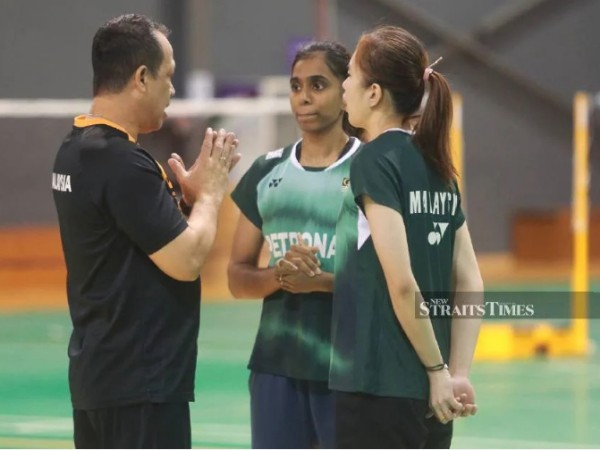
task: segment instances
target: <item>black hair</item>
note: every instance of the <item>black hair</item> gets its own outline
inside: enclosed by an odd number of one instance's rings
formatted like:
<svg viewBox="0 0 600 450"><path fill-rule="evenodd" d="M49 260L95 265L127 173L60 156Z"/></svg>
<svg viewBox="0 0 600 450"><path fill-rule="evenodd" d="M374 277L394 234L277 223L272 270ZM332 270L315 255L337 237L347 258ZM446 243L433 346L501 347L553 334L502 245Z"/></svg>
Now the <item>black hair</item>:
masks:
<svg viewBox="0 0 600 450"><path fill-rule="evenodd" d="M348 77L348 67L351 56L344 46L334 41L315 41L307 44L298 50L292 63L291 70L293 70L297 62L311 57L318 53L324 54L325 63L334 75L343 82ZM343 123L343 128L346 133L351 136L359 137L362 131L349 123L347 112L344 112Z"/></svg>
<svg viewBox="0 0 600 450"><path fill-rule="evenodd" d="M135 72L140 66L145 65L152 76L156 76L163 61L163 51L155 35L158 32L168 36L170 32L165 26L139 14L125 14L108 21L98 29L93 39L92 50L93 84L93 96L103 93L118 93L125 87Z"/></svg>

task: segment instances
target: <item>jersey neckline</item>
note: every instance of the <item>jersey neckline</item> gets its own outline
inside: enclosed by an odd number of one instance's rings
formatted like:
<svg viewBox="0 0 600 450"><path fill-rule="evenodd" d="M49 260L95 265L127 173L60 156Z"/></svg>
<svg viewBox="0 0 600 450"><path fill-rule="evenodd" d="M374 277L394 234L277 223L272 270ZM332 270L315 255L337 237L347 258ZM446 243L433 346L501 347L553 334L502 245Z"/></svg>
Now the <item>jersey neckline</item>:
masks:
<svg viewBox="0 0 600 450"><path fill-rule="evenodd" d="M292 145L293 146L290 157L291 162L294 166L300 170L307 172L318 172L331 170L340 165L354 154L360 145L361 141L355 137L351 136L349 139L352 143L349 150L345 154L330 165L326 167L321 170L314 170L314 168L308 168L308 169L301 165L297 158L297 153L298 145L302 142L302 138Z"/></svg>
<svg viewBox="0 0 600 450"><path fill-rule="evenodd" d="M412 136L414 135L414 131L403 129L405 128L395 127L394 128L390 128L385 130L380 134L382 134L393 131L399 131L401 132L409 135Z"/></svg>
<svg viewBox="0 0 600 450"><path fill-rule="evenodd" d="M126 134L130 142L136 143L136 141L124 128L117 124L103 117L91 115L81 115L74 118L74 126L78 128L83 128L91 126L100 125L105 125L115 129Z"/></svg>

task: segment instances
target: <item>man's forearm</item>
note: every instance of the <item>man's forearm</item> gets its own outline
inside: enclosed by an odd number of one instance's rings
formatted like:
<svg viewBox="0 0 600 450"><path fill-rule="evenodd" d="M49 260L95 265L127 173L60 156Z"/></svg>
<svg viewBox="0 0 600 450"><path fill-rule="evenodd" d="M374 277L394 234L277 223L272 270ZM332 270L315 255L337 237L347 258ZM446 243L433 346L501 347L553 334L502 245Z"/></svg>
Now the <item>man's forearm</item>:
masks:
<svg viewBox="0 0 600 450"><path fill-rule="evenodd" d="M187 220L189 228L192 230L194 238L189 248L190 260L194 270L199 273L213 245L216 236L218 215L221 202L218 198L204 196L198 199L194 204L191 210L190 216Z"/></svg>

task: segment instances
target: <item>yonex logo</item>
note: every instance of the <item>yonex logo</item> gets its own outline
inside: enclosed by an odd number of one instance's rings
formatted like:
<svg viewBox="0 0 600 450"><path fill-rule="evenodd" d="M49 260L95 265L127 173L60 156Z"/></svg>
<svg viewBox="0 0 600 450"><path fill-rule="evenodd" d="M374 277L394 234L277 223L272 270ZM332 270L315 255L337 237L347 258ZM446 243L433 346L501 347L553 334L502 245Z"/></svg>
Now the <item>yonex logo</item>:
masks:
<svg viewBox="0 0 600 450"><path fill-rule="evenodd" d="M281 182L283 178L275 178L277 179L272 179L268 186L269 188L274 187L278 187Z"/></svg>
<svg viewBox="0 0 600 450"><path fill-rule="evenodd" d="M444 235L449 223L441 222L434 222L434 230L428 234L428 241L430 245L439 245Z"/></svg>

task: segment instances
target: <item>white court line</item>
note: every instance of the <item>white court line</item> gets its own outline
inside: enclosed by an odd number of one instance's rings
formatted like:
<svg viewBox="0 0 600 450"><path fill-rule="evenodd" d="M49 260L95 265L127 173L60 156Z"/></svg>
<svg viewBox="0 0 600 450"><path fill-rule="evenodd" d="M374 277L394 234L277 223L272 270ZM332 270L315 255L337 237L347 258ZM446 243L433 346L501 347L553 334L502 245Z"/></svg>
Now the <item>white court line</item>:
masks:
<svg viewBox="0 0 600 450"><path fill-rule="evenodd" d="M460 448L464 446L476 448L582 448L597 448L597 446L591 445L576 445L572 443L505 439L464 437L453 439L453 448ZM0 436L0 446L12 448L22 447L31 448L72 448L73 444L72 440L24 438L16 437L4 437ZM201 441L206 441L206 439L192 439L196 442Z"/></svg>
<svg viewBox="0 0 600 450"><path fill-rule="evenodd" d="M0 436L0 445L19 443L23 439L28 440L20 435L45 434L49 439L41 439L40 443L64 443L68 441L51 439L49 435L59 435L63 437L72 435L72 418L34 416L0 415L0 433L17 435L12 437ZM500 448L598 448L600 443L594 444L590 443L578 444L571 442L548 441L502 438L491 438L468 436L455 436L452 446L459 448L463 446L485 448L495 447ZM193 428L193 442L211 442L227 444L250 444L250 425L243 425L215 423L194 423ZM36 438L30 438L31 443L37 442Z"/></svg>
<svg viewBox="0 0 600 450"><path fill-rule="evenodd" d="M5 436L1 439L37 439L36 436L43 436L50 439L54 437L59 438L70 438L73 433L73 425L72 418L58 417L6 415L0 415L0 434L11 435L10 438ZM245 425L197 422L192 424L192 434L194 442L213 442L227 444L250 444L250 425Z"/></svg>
<svg viewBox="0 0 600 450"><path fill-rule="evenodd" d="M249 445L251 441L250 426L248 425L230 425L218 423L197 423L192 425L192 440L196 442L210 442L226 444L241 445Z"/></svg>
<svg viewBox="0 0 600 450"><path fill-rule="evenodd" d="M6 434L25 435L63 436L68 435L72 435L73 431L73 425L72 418L56 417L28 416L0 415L0 433Z"/></svg>

